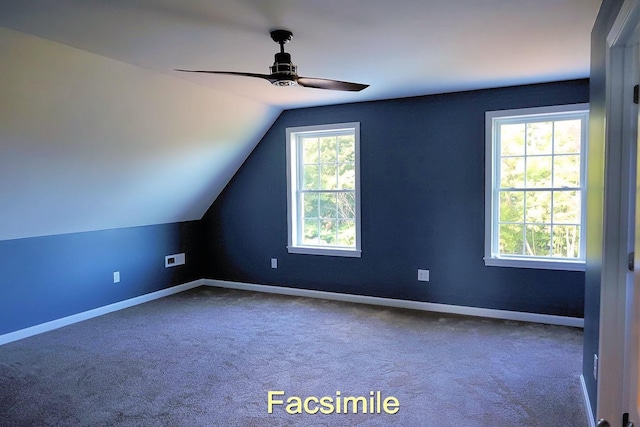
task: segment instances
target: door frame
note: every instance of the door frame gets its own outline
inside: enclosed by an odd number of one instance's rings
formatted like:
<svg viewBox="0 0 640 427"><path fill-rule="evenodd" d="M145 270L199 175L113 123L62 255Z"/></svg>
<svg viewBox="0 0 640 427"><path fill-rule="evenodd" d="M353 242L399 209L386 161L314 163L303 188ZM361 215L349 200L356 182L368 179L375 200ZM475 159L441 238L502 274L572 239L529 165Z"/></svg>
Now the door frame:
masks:
<svg viewBox="0 0 640 427"><path fill-rule="evenodd" d="M626 302L625 317L624 368L623 379L623 398L624 412L630 414L630 419L634 421L637 426L640 422L640 415L638 402L639 390L638 386L640 355L640 268L633 271L627 270L625 301ZM640 212L640 181L637 175L638 157L638 142L640 138L638 132L639 107L633 101L631 95L625 99L623 139L630 144L628 153L629 173L627 179L630 183L628 196L629 204L628 208L630 221L628 230L627 253L634 253L634 265L640 265L640 255L636 249L640 247L640 236L635 232L640 229L639 225L640 217L635 213ZM625 49L625 67L628 71L625 76L626 81L625 86L630 87L640 84L640 31L637 26ZM636 20L636 25L640 25Z"/></svg>
<svg viewBox="0 0 640 427"><path fill-rule="evenodd" d="M635 192L635 170L636 158L631 156L637 135L637 128L629 111L633 101L632 96L636 69L632 60L635 56L629 47L638 38L640 17L640 0L625 0L607 38L606 64L605 139L605 162L604 213L600 305L599 355L596 419L607 419L612 426L622 425L622 416L626 407L624 388L626 325L629 238L635 225L631 212L636 208L631 206L631 191Z"/></svg>

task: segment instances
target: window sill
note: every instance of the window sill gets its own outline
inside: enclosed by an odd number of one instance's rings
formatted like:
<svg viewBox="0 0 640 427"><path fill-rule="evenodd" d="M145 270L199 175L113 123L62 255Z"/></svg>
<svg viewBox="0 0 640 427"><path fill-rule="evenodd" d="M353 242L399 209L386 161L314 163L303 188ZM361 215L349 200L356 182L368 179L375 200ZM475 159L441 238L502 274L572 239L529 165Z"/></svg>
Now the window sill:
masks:
<svg viewBox="0 0 640 427"><path fill-rule="evenodd" d="M540 269L574 271L585 271L586 265L584 261L551 260L537 259L509 258L485 258L485 266L506 267Z"/></svg>
<svg viewBox="0 0 640 427"><path fill-rule="evenodd" d="M287 248L289 253L301 254L316 255L334 256L349 257L354 257L361 258L361 250L357 249L336 248L324 247L293 246L288 246Z"/></svg>

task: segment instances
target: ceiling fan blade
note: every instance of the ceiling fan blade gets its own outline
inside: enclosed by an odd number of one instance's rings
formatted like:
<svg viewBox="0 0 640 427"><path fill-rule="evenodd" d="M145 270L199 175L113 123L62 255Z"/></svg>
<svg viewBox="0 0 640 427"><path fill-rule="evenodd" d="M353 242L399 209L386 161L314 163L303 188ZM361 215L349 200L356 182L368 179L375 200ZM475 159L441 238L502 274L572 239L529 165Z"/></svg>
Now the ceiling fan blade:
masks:
<svg viewBox="0 0 640 427"><path fill-rule="evenodd" d="M352 91L357 92L369 87L369 85L356 83L348 82L326 79L302 77L298 77L297 80L298 85L305 87L321 89L345 91Z"/></svg>
<svg viewBox="0 0 640 427"><path fill-rule="evenodd" d="M236 76L253 77L265 79L273 83L274 79L273 75L264 74L251 73L239 72L219 71L199 70L193 70L175 69L175 71L186 72L200 73L215 74L232 75Z"/></svg>

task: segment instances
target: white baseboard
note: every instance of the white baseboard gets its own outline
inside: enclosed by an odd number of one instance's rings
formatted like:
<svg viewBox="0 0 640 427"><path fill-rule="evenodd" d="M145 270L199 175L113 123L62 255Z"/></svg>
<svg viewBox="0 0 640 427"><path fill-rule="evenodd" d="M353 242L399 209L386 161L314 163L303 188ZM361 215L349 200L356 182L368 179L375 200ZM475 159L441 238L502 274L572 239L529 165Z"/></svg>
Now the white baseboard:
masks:
<svg viewBox="0 0 640 427"><path fill-rule="evenodd" d="M2 335L0 335L0 345L15 341L35 335L56 329L105 314L124 309L147 302L204 285L203 279L199 279L194 281L129 299L94 309L55 320Z"/></svg>
<svg viewBox="0 0 640 427"><path fill-rule="evenodd" d="M584 328L584 320L579 318L479 308L404 300L339 293L275 286L253 284L207 279L199 279L191 282L147 294L76 314L2 335L0 335L0 345L8 343L63 327L71 324L130 307L177 293L201 286L209 286L270 293L332 300L373 305L401 308L488 318L567 326Z"/></svg>
<svg viewBox="0 0 640 427"><path fill-rule="evenodd" d="M588 427L595 427L595 420L591 406L590 399L584 378L584 377L581 373L580 378L581 386L585 407L586 412L588 420Z"/></svg>
<svg viewBox="0 0 640 427"><path fill-rule="evenodd" d="M575 327L584 328L584 319L580 318L501 310L470 307L396 299L356 295L276 286L252 284L219 280L203 279L203 284L209 286L270 293L332 300L409 309L462 315L537 323Z"/></svg>

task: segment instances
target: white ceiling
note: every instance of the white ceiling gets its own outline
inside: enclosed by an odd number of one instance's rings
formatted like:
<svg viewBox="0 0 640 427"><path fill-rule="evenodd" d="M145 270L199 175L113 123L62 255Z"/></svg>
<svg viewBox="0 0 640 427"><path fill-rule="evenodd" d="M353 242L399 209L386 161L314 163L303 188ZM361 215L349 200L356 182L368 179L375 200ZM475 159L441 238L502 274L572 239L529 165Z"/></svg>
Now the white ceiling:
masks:
<svg viewBox="0 0 640 427"><path fill-rule="evenodd" d="M588 77L590 32L601 0L286 0L52 0L1 1L0 25L114 59L284 108L389 98ZM224 76L200 75L178 75L173 68L192 68L267 73L278 47L269 37L269 30L280 27L292 30L295 38L286 46L299 70L299 75L366 83L372 86L358 94L305 89L271 87L266 81Z"/></svg>
<svg viewBox="0 0 640 427"><path fill-rule="evenodd" d="M200 219L283 109L411 96L588 77L590 34L600 0L358 0L0 0L0 240L36 236ZM269 30L282 27L295 33L287 46L300 75L370 84L362 93L275 87L262 80L230 76L177 73L174 67L267 73L278 47L269 37Z"/></svg>

